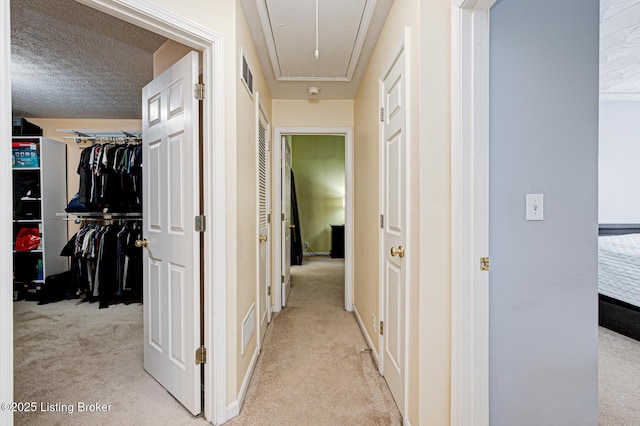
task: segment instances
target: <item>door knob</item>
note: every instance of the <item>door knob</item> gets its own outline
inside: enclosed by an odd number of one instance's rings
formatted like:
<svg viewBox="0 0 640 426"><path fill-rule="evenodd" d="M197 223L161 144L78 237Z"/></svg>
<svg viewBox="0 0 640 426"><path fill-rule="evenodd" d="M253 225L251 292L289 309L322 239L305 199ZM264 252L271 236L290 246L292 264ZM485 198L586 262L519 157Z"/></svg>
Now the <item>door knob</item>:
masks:
<svg viewBox="0 0 640 426"><path fill-rule="evenodd" d="M294 225L290 225L289 227L290 229L294 229L297 227Z"/></svg>
<svg viewBox="0 0 640 426"><path fill-rule="evenodd" d="M144 240L136 240L135 242L135 246L138 247L147 247L148 245L148 240L146 239L142 239Z"/></svg>
<svg viewBox="0 0 640 426"><path fill-rule="evenodd" d="M267 240L267 236L265 235L260 235L259 238L259 242L266 242Z"/></svg>
<svg viewBox="0 0 640 426"><path fill-rule="evenodd" d="M401 258L405 257L404 256L404 250L403 246L399 245L397 249L394 247L392 247L390 251L392 257L398 256Z"/></svg>

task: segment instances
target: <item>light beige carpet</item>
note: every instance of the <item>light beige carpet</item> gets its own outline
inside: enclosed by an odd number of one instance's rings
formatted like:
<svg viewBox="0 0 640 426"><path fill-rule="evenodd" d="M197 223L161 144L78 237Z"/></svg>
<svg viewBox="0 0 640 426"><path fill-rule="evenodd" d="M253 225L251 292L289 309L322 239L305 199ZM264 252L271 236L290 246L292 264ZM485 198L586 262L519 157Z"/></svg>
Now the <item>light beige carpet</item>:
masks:
<svg viewBox="0 0 640 426"><path fill-rule="evenodd" d="M37 412L15 413L14 424L19 425L201 425L208 424L203 418L195 418L143 370L143 341L142 304L112 305L107 309L98 309L97 304L79 303L74 299L46 305L38 305L34 302L14 302L14 387L15 401L37 403ZM111 405L108 412L78 412L78 403L85 404L89 410L91 404ZM73 413L68 413L68 406L73 406Z"/></svg>
<svg viewBox="0 0 640 426"><path fill-rule="evenodd" d="M640 342L599 326L599 359L598 363L599 369L598 375L599 389L599 424L603 426L631 426L640 425Z"/></svg>
<svg viewBox="0 0 640 426"><path fill-rule="evenodd" d="M268 329L263 348L240 415L227 424L237 425L401 425L401 417L383 378L379 375L370 354L362 351L366 345L353 314L344 310L344 261L325 257L304 257L304 265L292 267L292 291L286 308L276 315Z"/></svg>
<svg viewBox="0 0 640 426"><path fill-rule="evenodd" d="M113 305L100 311L96 305L69 300L46 305L23 301L14 303L14 375L15 401L38 403L37 412L15 413L15 425L207 425L203 418L195 418L142 369L142 305ZM382 377L378 374L370 355L362 350L366 345L352 314L343 310L344 286L344 261L323 257L305 258L305 265L293 268L293 288L288 305L274 320L268 329L263 349L240 416L230 422L234 425L400 425L400 415ZM108 412L78 412L78 403L111 405ZM61 411L64 407L73 406L73 413Z"/></svg>

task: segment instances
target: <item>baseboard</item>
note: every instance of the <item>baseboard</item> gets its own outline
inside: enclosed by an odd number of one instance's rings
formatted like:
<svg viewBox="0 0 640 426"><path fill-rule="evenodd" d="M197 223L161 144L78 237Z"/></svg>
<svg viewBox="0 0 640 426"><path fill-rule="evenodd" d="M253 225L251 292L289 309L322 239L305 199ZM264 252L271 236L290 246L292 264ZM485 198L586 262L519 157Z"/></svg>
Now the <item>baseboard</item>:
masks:
<svg viewBox="0 0 640 426"><path fill-rule="evenodd" d="M303 257L306 256L310 257L317 256L330 256L330 252L316 252L308 253L310 252L305 252L304 254L303 252Z"/></svg>
<svg viewBox="0 0 640 426"><path fill-rule="evenodd" d="M227 406L227 421L239 415L241 407L242 407L250 381L253 375L259 354L259 348L256 347L253 355L248 369L239 392L237 400L233 402Z"/></svg>
<svg viewBox="0 0 640 426"><path fill-rule="evenodd" d="M366 342L370 350L371 348L371 353L377 368L379 369L379 359L378 354L372 341L366 329L359 313L355 304L353 306L353 312L362 334Z"/></svg>

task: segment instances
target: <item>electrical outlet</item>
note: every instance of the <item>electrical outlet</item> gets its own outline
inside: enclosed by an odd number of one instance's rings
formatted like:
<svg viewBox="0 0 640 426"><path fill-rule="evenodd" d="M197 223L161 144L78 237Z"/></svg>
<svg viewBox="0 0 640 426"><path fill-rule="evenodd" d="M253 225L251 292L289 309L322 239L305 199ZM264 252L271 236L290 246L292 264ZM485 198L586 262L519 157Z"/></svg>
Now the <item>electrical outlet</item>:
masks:
<svg viewBox="0 0 640 426"><path fill-rule="evenodd" d="M376 318L374 313L372 313L372 326L374 333L376 330Z"/></svg>
<svg viewBox="0 0 640 426"><path fill-rule="evenodd" d="M309 243L308 242L304 242L304 246L305 248L309 248Z"/></svg>

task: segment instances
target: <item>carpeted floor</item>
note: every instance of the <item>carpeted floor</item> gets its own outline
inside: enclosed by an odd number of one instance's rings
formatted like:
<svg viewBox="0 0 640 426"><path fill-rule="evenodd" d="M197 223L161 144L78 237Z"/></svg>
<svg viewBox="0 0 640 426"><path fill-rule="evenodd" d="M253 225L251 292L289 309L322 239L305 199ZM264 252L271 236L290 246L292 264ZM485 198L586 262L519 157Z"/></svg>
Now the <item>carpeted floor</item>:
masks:
<svg viewBox="0 0 640 426"><path fill-rule="evenodd" d="M16 401L37 403L36 412L15 413L15 425L206 425L202 417L195 418L143 370L142 349L143 333L141 304L115 304L106 309L98 309L97 305L68 300L46 305L23 301L14 303L14 385ZM293 286L288 306L272 320L241 414L228 424L237 425L399 425L400 416L383 378L379 376L369 353L361 352L366 345L353 315L343 310L344 286L344 261L325 257L305 258L305 264L292 269ZM77 412L79 403L91 408L91 404L110 405L107 412Z"/></svg>
<svg viewBox="0 0 640 426"><path fill-rule="evenodd" d="M45 305L24 301L14 302L14 386L15 402L37 402L37 411L15 413L14 424L19 425L204 425L208 424L203 418L195 418L143 370L143 332L141 304L118 304L99 310L97 304L81 303L77 300L68 300ZM111 404L108 412L77 412L79 403L91 409L91 404ZM70 405L74 413L67 412Z"/></svg>
<svg viewBox="0 0 640 426"><path fill-rule="evenodd" d="M631 426L640 425L640 342L629 338L604 328L600 327L599 332L599 418L599 426Z"/></svg>
<svg viewBox="0 0 640 426"><path fill-rule="evenodd" d="M227 424L235 425L401 425L401 417L383 378L379 375L369 353L361 351L366 345L353 314L344 310L344 261L325 257L305 257L303 265L292 267L292 291L286 308L276 316L268 329L263 348L240 415Z"/></svg>

